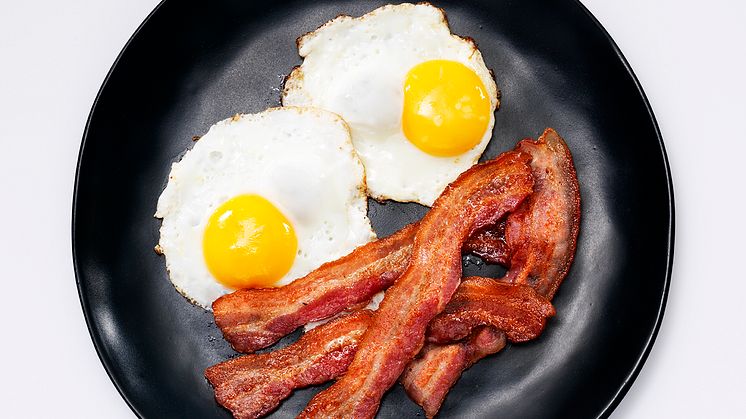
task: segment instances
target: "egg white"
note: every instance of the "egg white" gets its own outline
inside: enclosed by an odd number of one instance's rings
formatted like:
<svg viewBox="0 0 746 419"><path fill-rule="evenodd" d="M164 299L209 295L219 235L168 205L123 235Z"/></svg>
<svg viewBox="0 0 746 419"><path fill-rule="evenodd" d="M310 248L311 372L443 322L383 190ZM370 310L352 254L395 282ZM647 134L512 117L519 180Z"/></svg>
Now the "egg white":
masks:
<svg viewBox="0 0 746 419"><path fill-rule="evenodd" d="M416 202L430 206L450 182L477 161L491 139L495 110L499 104L497 86L479 51L473 41L451 34L443 10L428 4L385 5L359 18L340 16L326 23L318 29L298 39L299 53L305 60L287 77L282 96L283 105L320 107L341 115L351 127L353 144L365 167L369 194L374 198ZM407 72L418 63L437 59L460 62L475 72L482 81L489 95L492 110L487 130L478 144L463 154L452 157L438 157L427 154L407 140L402 130L403 88Z"/></svg>
<svg viewBox="0 0 746 419"><path fill-rule="evenodd" d="M179 292L196 304L208 309L216 298L233 290L222 285L211 275L205 263L202 247L203 237L207 221L217 207L232 197L243 194L258 194L273 203L292 223L298 240L298 253L290 270L277 284L283 285L305 275L322 264L345 255L358 246L375 238L367 213L364 169L351 144L348 127L340 117L332 113L316 109L287 107L273 108L258 114L238 115L215 124L171 169L167 185L159 198L155 216L162 219L159 246L165 257L170 280Z"/></svg>

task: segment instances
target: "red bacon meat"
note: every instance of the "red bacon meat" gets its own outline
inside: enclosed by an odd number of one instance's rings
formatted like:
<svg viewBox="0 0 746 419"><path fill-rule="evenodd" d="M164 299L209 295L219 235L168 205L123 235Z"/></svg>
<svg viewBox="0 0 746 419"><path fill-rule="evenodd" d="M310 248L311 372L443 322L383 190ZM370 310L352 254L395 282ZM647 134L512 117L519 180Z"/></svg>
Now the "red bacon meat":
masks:
<svg viewBox="0 0 746 419"><path fill-rule="evenodd" d="M531 154L531 168L535 182L533 194L514 212L509 215L505 223L505 237L510 261L508 271L502 281L531 286L542 296L550 300L567 274L575 254L580 221L580 196L577 178L570 151L564 141L553 129L548 128L537 141L523 140L516 146L516 150ZM419 383L428 382L428 377L405 377L401 378L410 397L424 409L430 418L436 414L448 391L442 387L419 387ZM462 372L466 368L451 368L439 373L443 382L455 383ZM426 359L435 366L440 362L448 362L450 355L433 351ZM422 368L420 373L424 374L430 369ZM461 329L468 329L467 325L461 324ZM437 325L440 320L436 318L433 322ZM448 316L449 307L443 317Z"/></svg>
<svg viewBox="0 0 746 419"><path fill-rule="evenodd" d="M515 209L532 191L533 183L528 154L518 152L506 152L494 160L474 166L449 185L420 223L415 237L410 264L405 272L388 291L363 338L353 361L344 376L332 386L316 395L299 417L373 417L386 390L393 385L411 359L419 352L424 343L427 325L447 304L461 280L461 247L470 235L481 228L494 224L505 214Z"/></svg>
<svg viewBox="0 0 746 419"><path fill-rule="evenodd" d="M445 345L431 344L426 345L419 354L407 367L400 380L409 396L423 408L428 418L434 417L450 389L458 379L462 372L484 357L502 350L506 344L506 338L504 333L491 327L483 327L475 330L469 338L464 341Z"/></svg>
<svg viewBox="0 0 746 419"><path fill-rule="evenodd" d="M220 363L207 369L204 375L214 388L216 400L238 419L246 419L260 417L272 411L295 389L323 383L335 378L344 373L352 360L358 344L372 317L370 310L363 310L339 318L313 329L305 334L296 342L282 349L267 353L246 355Z"/></svg>
<svg viewBox="0 0 746 419"><path fill-rule="evenodd" d="M375 294L391 285L401 275L408 263L417 226L413 223L388 238L374 241L358 248L348 255L338 260L324 264L316 270L286 286L277 288L240 290L217 299L212 306L216 324L222 331L225 339L239 352L248 353L269 346L296 329L310 322L328 318L366 302Z"/></svg>
<svg viewBox="0 0 746 419"><path fill-rule="evenodd" d="M482 326L491 326L498 330L504 331L511 342L524 342L534 339L540 335L544 328L547 318L556 314L550 302L536 293L533 288L523 285L502 283L490 278L470 277L463 280L444 310L430 322L427 341L437 343L448 343L460 340L468 336L475 327Z"/></svg>

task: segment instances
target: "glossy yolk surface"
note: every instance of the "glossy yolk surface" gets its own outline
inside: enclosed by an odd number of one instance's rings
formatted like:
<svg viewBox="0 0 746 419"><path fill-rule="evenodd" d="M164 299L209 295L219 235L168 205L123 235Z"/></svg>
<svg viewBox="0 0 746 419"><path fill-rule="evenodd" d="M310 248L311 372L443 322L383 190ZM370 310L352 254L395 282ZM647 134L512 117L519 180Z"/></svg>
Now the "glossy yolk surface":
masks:
<svg viewBox="0 0 746 419"><path fill-rule="evenodd" d="M269 201L258 195L239 195L222 204L209 218L203 237L203 252L208 269L217 280L224 285L234 289L272 286L288 272L293 263L297 249L297 240L293 227L286 217Z"/></svg>
<svg viewBox="0 0 746 419"><path fill-rule="evenodd" d="M458 62L445 60L433 60L418 64L409 71L406 77L404 87L404 105L402 117L402 128L407 139L424 152L436 156L455 156L463 153L479 144L489 124L491 109L490 101L485 86L477 74L465 65Z"/></svg>

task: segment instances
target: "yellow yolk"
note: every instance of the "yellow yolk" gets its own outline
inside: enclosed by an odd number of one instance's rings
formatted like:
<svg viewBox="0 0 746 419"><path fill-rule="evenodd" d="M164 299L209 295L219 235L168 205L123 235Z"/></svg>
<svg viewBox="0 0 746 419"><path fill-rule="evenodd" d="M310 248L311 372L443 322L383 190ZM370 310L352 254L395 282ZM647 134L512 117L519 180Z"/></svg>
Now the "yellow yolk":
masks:
<svg viewBox="0 0 746 419"><path fill-rule="evenodd" d="M402 125L403 131L408 140L421 150L431 155L444 157L462 154L480 143L490 121L491 104L483 82L475 72L459 62L444 60L433 60L418 64L409 71L406 77L404 87L404 105L402 117Z"/></svg>
<svg viewBox="0 0 746 419"><path fill-rule="evenodd" d="M297 239L293 228L289 221L272 203L258 195L239 195L229 200L216 209L208 221L203 240L203 252L208 269L219 282L226 286L234 289L272 286L288 272L293 263L297 249Z"/></svg>

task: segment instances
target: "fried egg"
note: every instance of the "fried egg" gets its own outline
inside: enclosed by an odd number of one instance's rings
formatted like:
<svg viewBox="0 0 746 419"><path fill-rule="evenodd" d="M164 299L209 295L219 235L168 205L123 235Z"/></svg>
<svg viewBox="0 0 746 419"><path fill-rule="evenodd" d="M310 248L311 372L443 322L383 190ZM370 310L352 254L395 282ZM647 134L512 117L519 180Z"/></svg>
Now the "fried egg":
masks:
<svg viewBox="0 0 746 419"><path fill-rule="evenodd" d="M497 86L473 40L451 34L443 11L429 4L401 4L384 6L358 18L340 16L298 39L299 54L305 61L287 77L282 96L283 105L318 107L340 114L351 127L353 144L365 167L369 194L374 198L419 203L430 206L450 182L477 161L489 142L494 124L494 112L499 104Z"/></svg>
<svg viewBox="0 0 746 419"><path fill-rule="evenodd" d="M162 219L159 247L165 257L170 280L179 292L198 305L209 309L212 302L221 295L242 288L281 286L305 275L325 262L344 256L356 247L375 238L367 213L364 169L351 144L348 126L338 115L320 110L285 106L250 115L239 115L216 124L171 168L167 185L158 200L155 216Z"/></svg>

